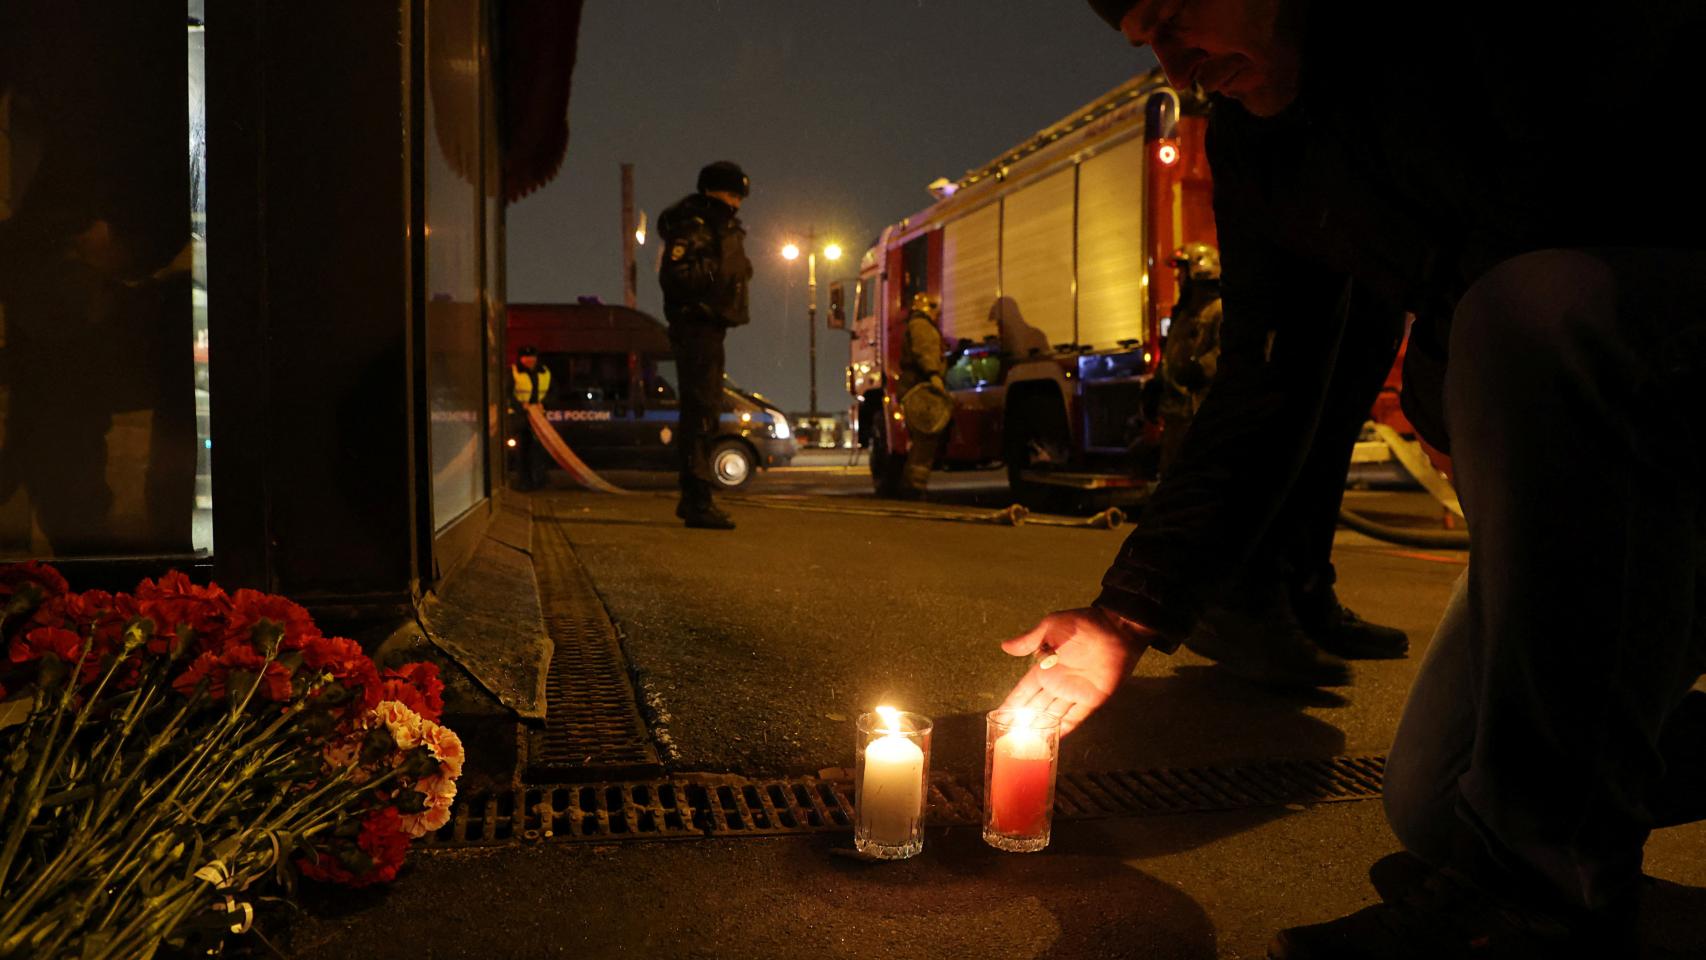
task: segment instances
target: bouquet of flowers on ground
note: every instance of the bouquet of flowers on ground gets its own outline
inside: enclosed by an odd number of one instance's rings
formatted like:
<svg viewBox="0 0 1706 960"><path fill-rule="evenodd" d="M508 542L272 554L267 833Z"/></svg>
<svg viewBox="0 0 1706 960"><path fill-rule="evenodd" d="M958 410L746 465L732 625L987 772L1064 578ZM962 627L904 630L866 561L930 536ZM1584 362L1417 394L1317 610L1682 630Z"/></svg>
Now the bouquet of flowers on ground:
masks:
<svg viewBox="0 0 1706 960"><path fill-rule="evenodd" d="M73 592L53 567L32 563L0 567L0 958L73 955L85 958L149 956L164 947L202 946L251 929L255 901L271 884L290 891L296 870L315 879L359 885L393 879L411 840L446 824L464 758L459 738L440 723L443 689L434 666L423 662L381 671L352 640L322 635L303 608L276 595L199 586L177 573L141 583L133 593Z"/></svg>

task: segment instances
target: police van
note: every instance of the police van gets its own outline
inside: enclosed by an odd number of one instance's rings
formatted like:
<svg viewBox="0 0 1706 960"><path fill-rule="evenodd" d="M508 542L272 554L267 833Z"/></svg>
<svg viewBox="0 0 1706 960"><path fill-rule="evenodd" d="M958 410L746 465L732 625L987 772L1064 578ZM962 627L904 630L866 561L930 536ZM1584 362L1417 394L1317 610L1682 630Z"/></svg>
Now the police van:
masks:
<svg viewBox="0 0 1706 960"><path fill-rule="evenodd" d="M673 470L679 467L674 441L679 412L676 368L665 324L640 310L594 302L513 304L507 305L507 363L514 365L519 348L532 345L553 376L545 413L569 447L591 467ZM723 410L711 460L719 485L730 490L745 486L758 470L789 465L797 449L787 417L758 393L744 391L725 378Z"/></svg>

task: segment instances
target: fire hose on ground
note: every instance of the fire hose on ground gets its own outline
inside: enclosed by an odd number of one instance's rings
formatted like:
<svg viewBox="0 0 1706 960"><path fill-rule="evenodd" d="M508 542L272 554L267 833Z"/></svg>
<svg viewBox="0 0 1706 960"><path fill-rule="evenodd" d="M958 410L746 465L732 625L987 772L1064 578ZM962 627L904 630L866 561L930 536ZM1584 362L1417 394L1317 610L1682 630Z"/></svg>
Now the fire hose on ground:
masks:
<svg viewBox="0 0 1706 960"><path fill-rule="evenodd" d="M629 492L606 481L583 462L569 447L546 417L542 406L535 404L527 406L529 424L536 440L540 443L558 465L579 485L596 491L617 494L624 494Z"/></svg>
<svg viewBox="0 0 1706 960"><path fill-rule="evenodd" d="M1389 425L1376 422L1371 425L1379 440L1383 442L1399 465L1447 510L1461 521L1465 515L1451 482L1434 465L1418 442L1405 437ZM1371 537L1400 545L1429 549L1468 549L1470 544L1468 530L1434 530L1400 527L1383 523L1348 508L1341 508L1339 519L1345 526Z"/></svg>
<svg viewBox="0 0 1706 960"><path fill-rule="evenodd" d="M1036 514L1017 503L995 511L954 511L871 504L832 504L785 497L765 496L725 497L724 501L757 507L862 516L1013 526L1029 525L1085 529L1116 529L1124 523L1124 513L1115 507L1085 518L1077 518Z"/></svg>
<svg viewBox="0 0 1706 960"><path fill-rule="evenodd" d="M998 510L970 512L925 509L896 506L823 504L778 497L728 497L730 501L761 507L865 516L1011 526L1031 525L1083 529L1117 529L1125 523L1125 513L1113 507L1082 518L1035 514L1017 503ZM1338 516L1342 524L1365 535L1397 544L1427 549L1468 549L1468 531L1411 529L1383 523L1344 507ZM1459 518L1463 512L1449 481L1434 468L1419 445L1382 423L1373 427L1405 470ZM586 489L623 495L630 492L604 480L572 451L538 406L529 406L528 421L536 439L571 479Z"/></svg>

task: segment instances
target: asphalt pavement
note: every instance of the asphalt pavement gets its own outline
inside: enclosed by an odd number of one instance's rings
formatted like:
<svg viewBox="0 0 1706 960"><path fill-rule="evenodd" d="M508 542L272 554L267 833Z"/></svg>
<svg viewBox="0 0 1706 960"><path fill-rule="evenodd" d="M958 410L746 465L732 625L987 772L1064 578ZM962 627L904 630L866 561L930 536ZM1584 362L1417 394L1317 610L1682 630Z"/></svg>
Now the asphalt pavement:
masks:
<svg viewBox="0 0 1706 960"><path fill-rule="evenodd" d="M845 476L809 467L794 473L772 472L726 506L740 524L734 532L683 529L668 491L646 490L626 498L570 493L557 495L573 544L614 618L677 769L799 774L852 761L852 718L882 702L925 714L937 721L933 764L955 771L981 772L983 715L999 703L1027 665L1001 652L999 642L1032 626L1043 613L1088 604L1123 539L1123 531L965 523L818 511L882 509L857 467ZM1383 752L1417 659L1358 664L1358 685L1342 694L1308 695L1267 690L1224 674L1190 653L1145 655L1128 690L1065 742L1064 764L1088 770ZM1429 635L1463 566L1463 554L1396 548L1344 531L1336 555L1344 601L1370 619L1403 627L1420 644ZM922 510L963 515L1006 497L996 476L948 476L935 483L946 499ZM1401 493L1370 495L1393 509L1416 511L1425 498ZM639 488L648 477L617 474L618 481Z"/></svg>
<svg viewBox="0 0 1706 960"><path fill-rule="evenodd" d="M974 828L932 828L923 855L906 863L874 864L853 860L848 836L533 846L420 853L391 888L357 895L310 893L311 915L294 926L293 957L1026 958L1260 958L1274 929L1338 916L1373 902L1367 865L1395 848L1376 800L1057 824L1054 845L1039 855L1000 854L984 846ZM765 474L727 506L740 525L734 532L685 530L675 518L668 476L611 473L632 495L548 492L621 634L670 769L794 775L852 763L853 717L883 701L932 716L938 725L932 764L965 777L981 777L983 717L1024 670L997 645L1049 610L1086 603L1123 537L1119 531L985 525L864 513L877 507L861 469L836 452L803 457L798 468ZM1415 642L1408 660L1360 663L1354 688L1303 697L1233 679L1190 654L1146 655L1118 697L1063 744L1063 770L1091 771L1384 753L1428 638L1466 559L1461 553L1398 548L1341 530L1335 552L1343 601L1370 619L1403 627ZM1649 845L1648 872L1657 877L1644 922L1648 937L1706 958L1706 828L1660 831ZM932 510L961 513L1005 502L995 474L939 476ZM1438 507L1414 492L1351 492L1358 508L1397 522L1436 522Z"/></svg>

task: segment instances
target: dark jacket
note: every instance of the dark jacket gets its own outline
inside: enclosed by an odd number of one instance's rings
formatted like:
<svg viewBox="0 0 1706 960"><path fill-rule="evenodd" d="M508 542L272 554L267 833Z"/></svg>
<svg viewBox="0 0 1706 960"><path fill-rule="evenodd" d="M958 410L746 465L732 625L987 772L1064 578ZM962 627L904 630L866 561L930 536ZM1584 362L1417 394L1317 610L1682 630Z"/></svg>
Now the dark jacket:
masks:
<svg viewBox="0 0 1706 960"><path fill-rule="evenodd" d="M1201 605L1249 556L1307 454L1344 323L1389 321L1393 311L1410 310L1419 316L1406 357L1405 410L1430 442L1448 448L1440 402L1450 318L1458 298L1488 269L1515 255L1548 248L1624 245L1700 248L1706 180L1698 175L1691 107L1706 98L1706 76L1690 62L1706 37L1705 4L1668 0L1627 0L1615 6L1571 0L1546 5L1460 0L1400 5L1312 0L1300 95L1278 118L1256 119L1230 100L1212 107L1208 145L1223 266L1222 351L1216 385L1198 414L1173 472L1161 482L1105 579L1098 604L1159 630L1166 650L1188 632Z"/></svg>
<svg viewBox="0 0 1706 960"><path fill-rule="evenodd" d="M708 322L729 328L749 322L748 299L752 267L744 251L744 230L733 208L719 200L702 194L692 194L665 211L658 219L658 230L663 246L659 277L665 300L665 316L669 323Z"/></svg>

